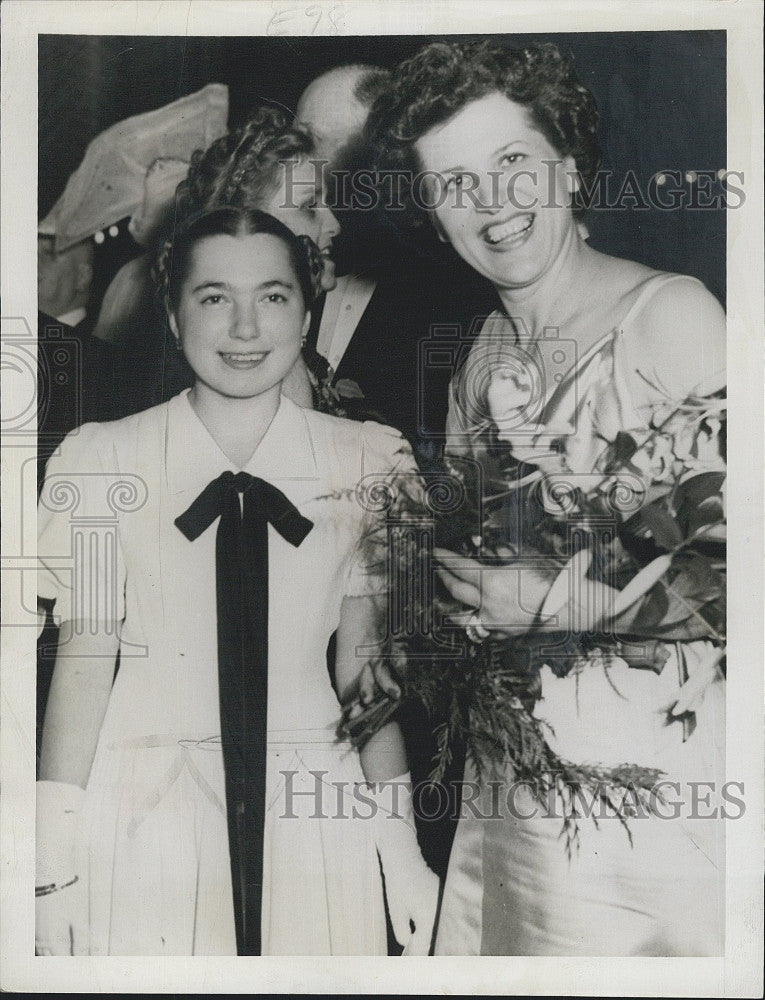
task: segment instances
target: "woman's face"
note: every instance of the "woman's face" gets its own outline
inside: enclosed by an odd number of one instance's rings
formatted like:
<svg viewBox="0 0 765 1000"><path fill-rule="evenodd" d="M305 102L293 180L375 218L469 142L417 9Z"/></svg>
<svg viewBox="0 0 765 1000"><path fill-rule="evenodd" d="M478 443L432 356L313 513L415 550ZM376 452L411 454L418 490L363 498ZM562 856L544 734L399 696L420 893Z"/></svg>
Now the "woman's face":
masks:
<svg viewBox="0 0 765 1000"><path fill-rule="evenodd" d="M326 292L336 287L335 266L331 257L332 241L340 230L339 222L324 202L321 171L306 158L280 166L275 189L258 207L281 221L297 235L306 235L312 239L322 253L324 264L322 287Z"/></svg>
<svg viewBox="0 0 765 1000"><path fill-rule="evenodd" d="M198 381L224 397L243 398L257 396L280 384L297 359L310 320L286 244L276 236L261 233L241 236L215 235L203 238L192 247L188 273L181 287L177 309L170 314L170 324Z"/></svg>
<svg viewBox="0 0 765 1000"><path fill-rule="evenodd" d="M575 225L570 206L575 164L571 157L563 158L532 123L525 108L496 91L467 105L445 123L428 131L414 144L422 169L435 172L429 195L438 229L465 261L501 289L529 287L548 271Z"/></svg>

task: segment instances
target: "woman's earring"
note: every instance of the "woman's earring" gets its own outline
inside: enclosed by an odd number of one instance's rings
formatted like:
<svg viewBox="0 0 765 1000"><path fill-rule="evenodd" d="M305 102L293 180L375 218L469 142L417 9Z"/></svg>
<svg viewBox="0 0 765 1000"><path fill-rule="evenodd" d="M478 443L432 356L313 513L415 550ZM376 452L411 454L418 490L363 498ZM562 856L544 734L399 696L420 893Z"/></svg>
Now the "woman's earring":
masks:
<svg viewBox="0 0 765 1000"><path fill-rule="evenodd" d="M567 186L569 193L573 196L577 194L580 190L581 176L579 171L574 162L572 166L566 169Z"/></svg>
<svg viewBox="0 0 765 1000"><path fill-rule="evenodd" d="M179 352L183 351L182 350L182 346L179 338L176 338L176 350Z"/></svg>
<svg viewBox="0 0 765 1000"><path fill-rule="evenodd" d="M446 244L451 243L440 221L433 211L431 214L431 220L439 241Z"/></svg>

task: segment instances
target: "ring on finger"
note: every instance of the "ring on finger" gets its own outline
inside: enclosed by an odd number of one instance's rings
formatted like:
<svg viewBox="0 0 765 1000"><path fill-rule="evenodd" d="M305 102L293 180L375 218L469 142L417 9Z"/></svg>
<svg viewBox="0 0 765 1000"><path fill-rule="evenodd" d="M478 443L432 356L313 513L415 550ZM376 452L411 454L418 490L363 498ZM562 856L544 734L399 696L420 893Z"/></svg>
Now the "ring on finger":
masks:
<svg viewBox="0 0 765 1000"><path fill-rule="evenodd" d="M486 640L490 634L490 630L486 628L482 620L478 611L476 611L470 617L465 627L466 633L471 642L476 644L480 644Z"/></svg>

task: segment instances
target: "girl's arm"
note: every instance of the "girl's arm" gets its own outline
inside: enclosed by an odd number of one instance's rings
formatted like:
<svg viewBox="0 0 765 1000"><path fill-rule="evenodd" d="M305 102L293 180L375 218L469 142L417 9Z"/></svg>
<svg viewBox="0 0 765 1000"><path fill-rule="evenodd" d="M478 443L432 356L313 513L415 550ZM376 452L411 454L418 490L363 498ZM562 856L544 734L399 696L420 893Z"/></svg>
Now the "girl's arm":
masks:
<svg viewBox="0 0 765 1000"><path fill-rule="evenodd" d="M376 733L360 751L362 769L368 782L374 786L369 798L375 807L369 819L382 866L388 909L396 938L408 955L425 955L429 953L438 900L439 880L426 864L419 848L414 819L411 778L408 772L403 739L398 724L392 721ZM374 656L383 639L386 620L387 594L344 597L337 635L336 669L335 680L338 695L343 704L356 695L361 667Z"/></svg>
<svg viewBox="0 0 765 1000"><path fill-rule="evenodd" d="M386 595L349 596L343 599L338 630L335 675L336 690L342 705L355 698L362 668L373 658L383 639L386 607ZM402 775L408 770L403 738L397 722L390 722L376 733L360 751L361 768L369 782L386 781Z"/></svg>
<svg viewBox="0 0 765 1000"><path fill-rule="evenodd" d="M112 686L118 645L115 627L101 625L97 634L90 634L90 623L64 621L60 629L58 649L43 727L39 780L37 785L36 850L36 893L35 951L39 955L88 954L88 897L85 883L87 864L81 856L80 812Z"/></svg>
<svg viewBox="0 0 765 1000"><path fill-rule="evenodd" d="M57 655L45 715L42 737L40 767L40 780L56 781L85 787L89 776L112 685L119 642L114 626L99 629L97 635L90 634L88 624L66 621L61 625Z"/></svg>

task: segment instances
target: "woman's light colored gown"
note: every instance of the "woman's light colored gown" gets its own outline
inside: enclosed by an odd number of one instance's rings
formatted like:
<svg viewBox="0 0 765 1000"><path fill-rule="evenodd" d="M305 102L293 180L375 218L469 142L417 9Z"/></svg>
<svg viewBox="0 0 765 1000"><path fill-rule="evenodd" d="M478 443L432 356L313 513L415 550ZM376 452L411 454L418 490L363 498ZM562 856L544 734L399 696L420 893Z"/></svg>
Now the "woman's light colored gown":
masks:
<svg viewBox="0 0 765 1000"><path fill-rule="evenodd" d="M584 668L559 679L547 665L541 670L542 694L534 712L554 728L549 744L563 759L614 766L628 762L661 770L680 788L667 787L664 813L670 817L682 800L680 818L637 817L629 821L633 845L617 818L579 820L580 846L568 860L561 835L562 818L544 816L523 788L506 806L514 775L510 766L488 764L475 803L462 812L452 852L438 928L436 955L683 955L712 956L724 953L725 823L719 818L721 806L735 817L741 807L723 802L725 726L724 683L711 666L717 648L704 640L670 645L670 657L661 673L631 668L618 657L607 669L595 656ZM695 279L660 274L649 279L623 323L597 340L582 357L574 359L566 342L541 344L541 370L547 373L539 422L514 437L513 451L530 462L557 433L568 433L567 454L584 485L605 445L619 430L647 429L652 413L631 396L625 376L624 339L638 310L666 282ZM481 436L471 432L480 420L460 379L452 387L450 417L451 451L481 459ZM696 728L685 741L682 721L668 722L665 709L676 701L683 663L686 674L706 688L696 712ZM514 336L506 319L494 313L472 349L473 374L489 369L503 339ZM475 768L468 762L466 781L477 782ZM716 807L718 819L707 818Z"/></svg>

